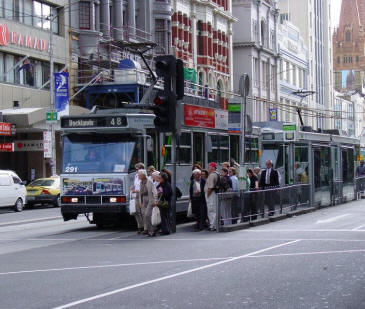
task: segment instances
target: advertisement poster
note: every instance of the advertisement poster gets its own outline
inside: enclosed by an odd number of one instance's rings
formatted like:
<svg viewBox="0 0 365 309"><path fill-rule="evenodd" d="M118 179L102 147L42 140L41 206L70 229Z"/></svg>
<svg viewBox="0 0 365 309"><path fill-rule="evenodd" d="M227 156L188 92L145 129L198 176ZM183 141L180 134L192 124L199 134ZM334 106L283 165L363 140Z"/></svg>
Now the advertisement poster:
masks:
<svg viewBox="0 0 365 309"><path fill-rule="evenodd" d="M215 128L218 129L228 130L228 111L224 110L215 110Z"/></svg>
<svg viewBox="0 0 365 309"><path fill-rule="evenodd" d="M269 108L269 121L278 121L277 112L277 108Z"/></svg>
<svg viewBox="0 0 365 309"><path fill-rule="evenodd" d="M55 95L55 108L58 113L58 117L69 114L69 83L68 85L69 76L68 72L61 72L59 73L54 73L54 83L55 89L54 87Z"/></svg>
<svg viewBox="0 0 365 309"><path fill-rule="evenodd" d="M184 124L187 126L192 126L208 128L215 128L215 110L211 108L207 108L198 106L194 106L185 104L184 107Z"/></svg>
<svg viewBox="0 0 365 309"><path fill-rule="evenodd" d="M51 131L44 131L43 134L43 144L44 158L52 158L52 140Z"/></svg>
<svg viewBox="0 0 365 309"><path fill-rule="evenodd" d="M1 143L0 146L0 152L13 152L14 150L14 143Z"/></svg>
<svg viewBox="0 0 365 309"><path fill-rule="evenodd" d="M5 136L9 136L12 134L11 127L12 129L12 125L9 123L0 122L0 135Z"/></svg>
<svg viewBox="0 0 365 309"><path fill-rule="evenodd" d="M65 195L124 195L124 182L122 178L118 177L105 177L93 177L67 178L63 178L62 185L62 193Z"/></svg>

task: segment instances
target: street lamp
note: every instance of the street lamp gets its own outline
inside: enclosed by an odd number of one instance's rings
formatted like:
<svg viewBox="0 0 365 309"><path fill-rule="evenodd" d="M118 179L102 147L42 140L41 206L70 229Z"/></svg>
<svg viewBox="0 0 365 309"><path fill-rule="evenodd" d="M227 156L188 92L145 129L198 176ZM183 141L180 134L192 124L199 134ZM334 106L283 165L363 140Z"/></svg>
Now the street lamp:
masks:
<svg viewBox="0 0 365 309"><path fill-rule="evenodd" d="M301 113L301 107L303 99L310 95L312 95L316 92L314 91L309 90L305 90L301 89L303 90L294 91L291 93L301 98L300 102L300 106L297 107L296 110L298 114L301 125L304 126L304 124Z"/></svg>

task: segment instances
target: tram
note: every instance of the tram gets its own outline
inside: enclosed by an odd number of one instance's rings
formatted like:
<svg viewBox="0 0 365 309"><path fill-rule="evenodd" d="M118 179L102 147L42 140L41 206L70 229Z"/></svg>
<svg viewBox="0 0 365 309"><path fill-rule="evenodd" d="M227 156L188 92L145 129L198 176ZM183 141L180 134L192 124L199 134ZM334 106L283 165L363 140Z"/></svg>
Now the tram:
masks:
<svg viewBox="0 0 365 309"><path fill-rule="evenodd" d="M285 185L301 183L308 183L308 199L313 206L327 206L344 202L355 198L355 164L360 151L360 143L358 139L345 136L340 136L336 130L330 130L319 133L311 130L305 131L298 130L295 124L283 124L281 129L275 129L263 126L261 131L262 153L260 160L260 166L264 168L266 159L272 160L275 168L280 172L280 184Z"/></svg>
<svg viewBox="0 0 365 309"><path fill-rule="evenodd" d="M85 214L90 222L102 226L107 222L123 221L129 212L128 206L130 195L129 189L133 183L135 172L134 166L138 162L143 162L146 166L153 165L158 169L166 168L172 171L171 158L171 135L156 132L153 121L155 116L151 111L140 109L122 108L118 109L95 109L88 115L62 117L61 121L62 141L63 145L61 181L61 212L64 220L77 219L79 214ZM176 177L176 185L184 195L177 201L176 212L186 211L188 204L189 187L193 164L199 162L202 167L207 167L208 162L214 161L220 164L229 161L239 161L239 139L237 135L231 134L228 129L228 111L215 108L183 103L182 108L184 117L181 118L181 130L177 140L176 152L177 156ZM259 131L255 129L249 137L246 149L247 157L257 158L258 148Z"/></svg>

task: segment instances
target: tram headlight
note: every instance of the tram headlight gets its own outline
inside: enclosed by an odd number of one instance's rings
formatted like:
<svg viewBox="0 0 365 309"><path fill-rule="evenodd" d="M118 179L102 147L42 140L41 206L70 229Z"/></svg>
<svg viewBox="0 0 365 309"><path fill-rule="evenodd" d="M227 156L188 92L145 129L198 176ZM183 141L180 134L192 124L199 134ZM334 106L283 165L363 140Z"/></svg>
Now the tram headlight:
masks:
<svg viewBox="0 0 365 309"><path fill-rule="evenodd" d="M72 197L74 198L71 198L71 202L74 203L78 203L79 201L80 200L76 197Z"/></svg>

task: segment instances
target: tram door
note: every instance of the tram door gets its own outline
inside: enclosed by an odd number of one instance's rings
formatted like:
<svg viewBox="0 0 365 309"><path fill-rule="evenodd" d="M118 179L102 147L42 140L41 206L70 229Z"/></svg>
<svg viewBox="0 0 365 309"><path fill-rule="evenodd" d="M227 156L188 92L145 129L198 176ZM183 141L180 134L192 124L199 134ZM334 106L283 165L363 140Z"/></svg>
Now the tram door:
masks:
<svg viewBox="0 0 365 309"><path fill-rule="evenodd" d="M349 147L343 147L342 149L341 147L342 159L342 177L343 195L347 200L355 198L354 197L354 170L355 160L354 149Z"/></svg>
<svg viewBox="0 0 365 309"><path fill-rule="evenodd" d="M331 158L330 147L326 146L314 146L313 149L314 178L314 201L318 204L324 206L331 205L332 198L332 194L333 174L331 166Z"/></svg>
<svg viewBox="0 0 365 309"><path fill-rule="evenodd" d="M194 132L193 135L193 161L194 163L199 162L201 163L201 166L205 166L204 157L204 133L196 132Z"/></svg>

